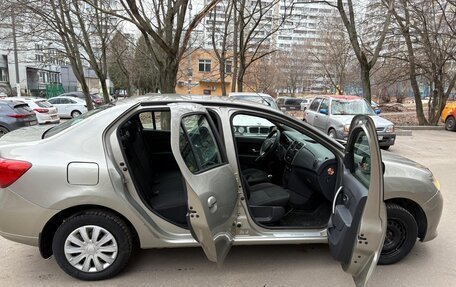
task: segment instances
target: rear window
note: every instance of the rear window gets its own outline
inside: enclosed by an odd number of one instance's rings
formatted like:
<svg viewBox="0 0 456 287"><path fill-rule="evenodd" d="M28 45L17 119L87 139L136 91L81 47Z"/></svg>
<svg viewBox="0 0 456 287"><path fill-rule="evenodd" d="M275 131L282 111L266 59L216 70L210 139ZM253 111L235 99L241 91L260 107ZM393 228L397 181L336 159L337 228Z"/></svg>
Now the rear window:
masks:
<svg viewBox="0 0 456 287"><path fill-rule="evenodd" d="M26 114L31 113L33 112L31 108L26 104L15 104L13 108L16 113L21 114Z"/></svg>
<svg viewBox="0 0 456 287"><path fill-rule="evenodd" d="M43 108L50 108L51 106L51 104L44 100L40 100L42 101L35 101L35 104L40 107Z"/></svg>
<svg viewBox="0 0 456 287"><path fill-rule="evenodd" d="M47 138L57 134L65 130L70 127L75 125L96 114L110 107L111 106L105 106L107 107L103 107L92 110L77 117L69 120L65 122L50 128L43 133L42 138Z"/></svg>

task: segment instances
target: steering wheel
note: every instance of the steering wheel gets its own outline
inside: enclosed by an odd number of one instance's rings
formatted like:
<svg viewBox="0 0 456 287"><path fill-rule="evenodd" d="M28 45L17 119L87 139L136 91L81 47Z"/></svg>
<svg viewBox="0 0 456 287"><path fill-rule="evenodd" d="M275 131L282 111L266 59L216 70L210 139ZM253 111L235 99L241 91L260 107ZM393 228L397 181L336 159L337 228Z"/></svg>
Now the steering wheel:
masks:
<svg viewBox="0 0 456 287"><path fill-rule="evenodd" d="M269 133L267 137L262 144L259 156L254 160L257 162L267 159L274 154L279 144L280 138L280 132L278 129L274 129Z"/></svg>

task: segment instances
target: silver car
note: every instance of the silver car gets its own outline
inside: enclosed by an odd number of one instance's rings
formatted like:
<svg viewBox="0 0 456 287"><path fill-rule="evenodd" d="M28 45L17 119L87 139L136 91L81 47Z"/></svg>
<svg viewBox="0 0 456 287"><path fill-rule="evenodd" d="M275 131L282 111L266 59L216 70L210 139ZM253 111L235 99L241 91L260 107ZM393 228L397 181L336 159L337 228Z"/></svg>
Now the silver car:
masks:
<svg viewBox="0 0 456 287"><path fill-rule="evenodd" d="M393 123L379 116L380 109L373 110L369 104L362 98L355 96L321 96L315 98L305 112L304 120L319 129L333 138L337 139L346 140L348 137L350 124L354 116L360 114L368 115L374 121L378 136L379 144L381 148L386 150L395 143L396 136Z"/></svg>
<svg viewBox="0 0 456 287"><path fill-rule="evenodd" d="M111 108L94 110L47 130L37 128L12 132L0 138L0 235L10 240L36 246L44 258L54 257L61 268L70 275L83 280L99 280L113 277L126 266L134 248L166 248L200 246L209 260L222 264L232 245L328 243L333 258L341 263L344 271L352 274L358 286L364 286L378 261L384 265L397 262L407 255L417 240L428 241L436 237L443 204L438 182L428 169L402 157L381 154L373 121L367 116L356 116L352 122L346 148L307 124L266 106L248 102L242 103L226 98L156 96L128 100ZM236 118L247 116L266 120L274 124L268 134L256 137L236 135L232 128Z"/></svg>

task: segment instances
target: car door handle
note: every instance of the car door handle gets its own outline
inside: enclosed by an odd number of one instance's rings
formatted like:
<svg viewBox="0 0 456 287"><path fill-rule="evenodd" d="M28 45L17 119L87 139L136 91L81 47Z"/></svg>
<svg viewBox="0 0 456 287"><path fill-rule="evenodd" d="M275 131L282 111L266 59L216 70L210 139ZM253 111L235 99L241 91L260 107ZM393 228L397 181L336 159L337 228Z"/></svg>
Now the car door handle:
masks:
<svg viewBox="0 0 456 287"><path fill-rule="evenodd" d="M342 191L343 190L343 186L340 186L335 195L334 200L333 198L332 210L332 214L335 214L335 210L337 199Z"/></svg>
<svg viewBox="0 0 456 287"><path fill-rule="evenodd" d="M259 150L254 148L252 148L251 151L255 153L259 153Z"/></svg>
<svg viewBox="0 0 456 287"><path fill-rule="evenodd" d="M209 209L213 214L217 209L217 201L215 197L214 196L210 196L207 201L207 204Z"/></svg>

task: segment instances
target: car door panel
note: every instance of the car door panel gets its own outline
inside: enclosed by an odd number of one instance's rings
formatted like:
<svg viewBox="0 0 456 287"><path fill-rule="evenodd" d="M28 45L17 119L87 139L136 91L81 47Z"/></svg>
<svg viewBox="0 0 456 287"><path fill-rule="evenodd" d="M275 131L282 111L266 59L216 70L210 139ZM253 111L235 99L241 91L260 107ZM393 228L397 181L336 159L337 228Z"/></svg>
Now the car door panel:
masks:
<svg viewBox="0 0 456 287"><path fill-rule="evenodd" d="M235 221L237 216L238 200L238 185L233 170L223 154L223 149L220 148L221 141L217 137L217 133L205 108L199 104L181 103L169 105L171 112L171 147L174 156L185 180L189 211L187 217L192 235L200 244L209 260L222 264L232 244L235 234ZM217 165L213 159L207 169L200 165L201 159L207 152L200 153L197 149L211 146L214 139L218 146L218 151L217 161L221 159ZM189 130L184 122L192 116L197 118L197 127ZM198 142L197 139L205 131L214 135L213 140ZM205 126L206 131L200 125L200 118L210 124ZM186 122L192 124L196 121L192 118ZM197 168L192 164L196 163Z"/></svg>
<svg viewBox="0 0 456 287"><path fill-rule="evenodd" d="M383 199L383 177L381 157L374 123L369 117L360 115L355 117L352 121L344 161L344 168L342 180L342 184L336 193L333 203L332 213L328 225L328 238L330 250L332 257L340 262L344 271L352 275L357 286L365 286L377 263L383 243L386 229L386 209Z"/></svg>

